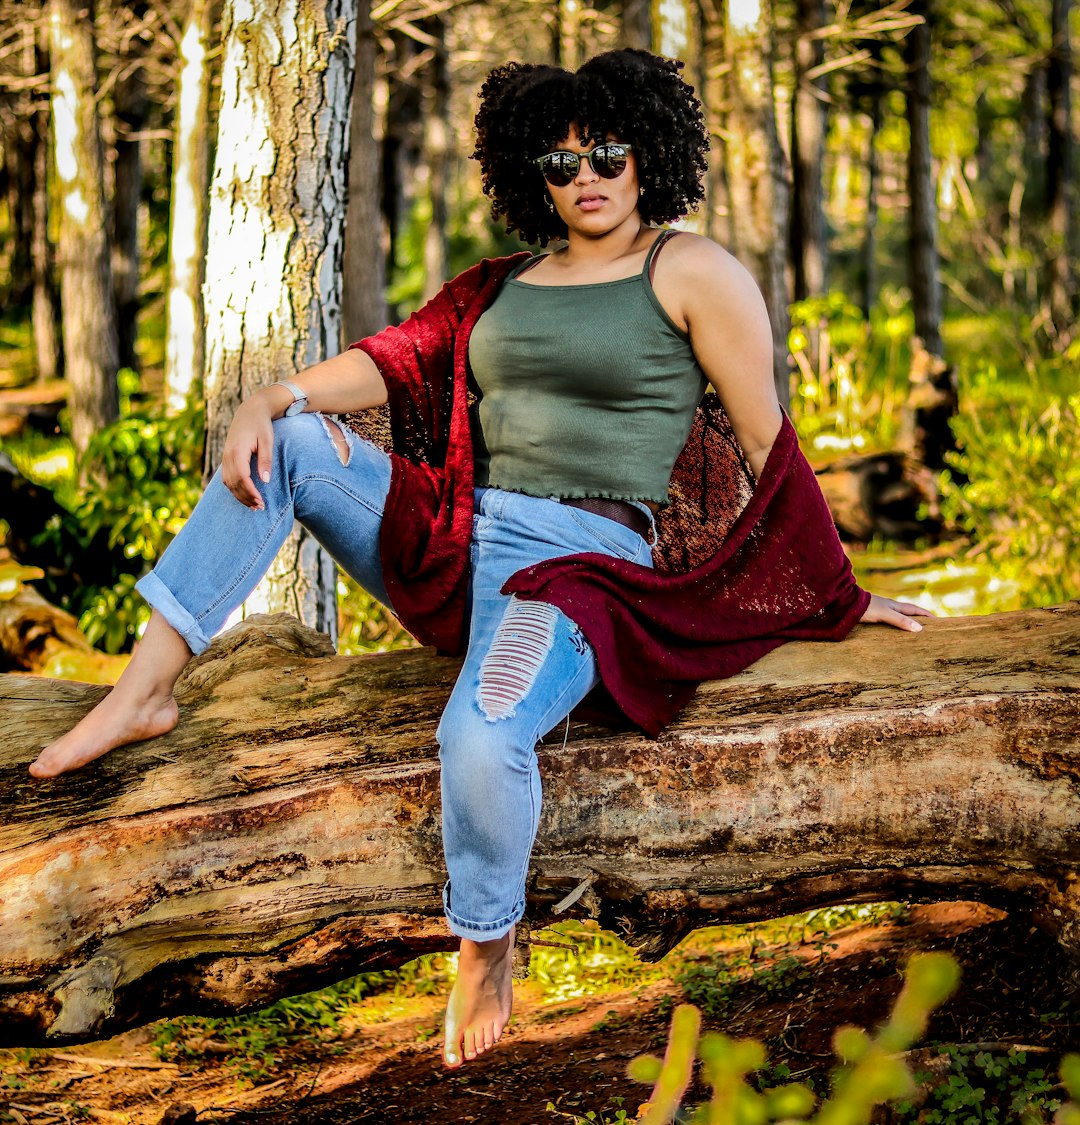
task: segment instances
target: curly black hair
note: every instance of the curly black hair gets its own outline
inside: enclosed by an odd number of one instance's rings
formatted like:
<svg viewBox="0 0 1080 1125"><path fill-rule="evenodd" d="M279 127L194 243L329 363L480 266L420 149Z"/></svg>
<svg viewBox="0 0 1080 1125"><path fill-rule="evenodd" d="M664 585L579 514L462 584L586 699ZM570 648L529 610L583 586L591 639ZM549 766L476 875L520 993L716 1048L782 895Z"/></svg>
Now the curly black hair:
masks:
<svg viewBox="0 0 1080 1125"><path fill-rule="evenodd" d="M564 139L575 124L582 144L612 136L633 146L641 190L639 213L647 223L667 223L683 216L705 196L701 181L706 170L709 140L700 103L692 88L679 75L684 63L635 49L620 49L595 56L573 73L554 66L510 62L491 71L480 90L480 106L475 118L477 141L473 157L481 163L484 193L492 199L492 217L505 216L507 231L516 231L525 242L545 245L552 239L565 237L568 229L551 206L543 177L534 161Z"/></svg>

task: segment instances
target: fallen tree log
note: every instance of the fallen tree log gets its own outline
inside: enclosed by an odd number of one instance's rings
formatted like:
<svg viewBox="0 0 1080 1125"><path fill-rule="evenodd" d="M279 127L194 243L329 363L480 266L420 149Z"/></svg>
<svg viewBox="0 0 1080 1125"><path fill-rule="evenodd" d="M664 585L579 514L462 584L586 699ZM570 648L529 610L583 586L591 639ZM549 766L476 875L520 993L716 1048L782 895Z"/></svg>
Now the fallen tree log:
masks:
<svg viewBox="0 0 1080 1125"><path fill-rule="evenodd" d="M337 657L326 640L283 617L248 619L193 662L180 685L181 723L168 737L120 750L80 772L42 783L24 772L40 746L68 728L106 689L34 678L0 677L0 1041L9 1045L83 1041L173 1013L240 1010L367 969L393 967L425 951L453 947L440 919L441 859L435 726L458 664L422 650L381 657ZM657 741L576 722L540 750L546 804L529 881L527 924L535 929L570 915L595 917L655 958L698 925L768 918L839 901L972 899L1027 912L1074 953L1080 953L1080 602L1047 610L930 622L919 636L863 626L841 645L789 644L733 679L704 685L683 717Z"/></svg>

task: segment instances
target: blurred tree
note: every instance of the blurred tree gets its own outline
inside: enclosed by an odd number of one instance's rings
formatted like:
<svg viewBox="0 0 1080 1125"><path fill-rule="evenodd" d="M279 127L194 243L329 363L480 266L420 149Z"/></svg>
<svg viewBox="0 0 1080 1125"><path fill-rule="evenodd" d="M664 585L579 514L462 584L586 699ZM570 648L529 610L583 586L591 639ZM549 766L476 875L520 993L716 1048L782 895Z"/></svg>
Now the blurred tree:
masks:
<svg viewBox="0 0 1080 1125"><path fill-rule="evenodd" d="M774 345L774 376L778 397L785 408L790 403L790 378L787 343L789 295L786 278L788 225L790 210L790 179L776 124L773 73L775 46L768 0L749 0L729 7L725 42L729 108L727 136L724 152L731 207L731 251L753 271L769 309Z"/></svg>
<svg viewBox="0 0 1080 1125"><path fill-rule="evenodd" d="M223 18L222 98L210 205L204 294L206 322L207 473L218 464L232 415L239 402L258 387L288 376L339 351L341 275L347 195L346 181L349 96L353 79L356 0L263 0L226 0ZM336 632L336 576L333 562L306 531L297 528L243 611L287 611L333 637Z"/></svg>
<svg viewBox="0 0 1080 1125"><path fill-rule="evenodd" d="M941 328L942 306L937 241L936 182L933 169L930 128L930 112L933 94L930 73L932 0L913 0L909 7L912 14L922 17L922 21L912 28L905 40L906 86L906 110L909 130L908 166L909 221L908 265L916 333L931 356L942 356Z"/></svg>
<svg viewBox="0 0 1080 1125"><path fill-rule="evenodd" d="M825 293L828 283L827 235L822 199L822 174L829 101L823 32L826 21L825 0L795 0L796 17L794 55L794 88L791 101L790 144L792 179L791 243L794 299L798 300Z"/></svg>
<svg viewBox="0 0 1080 1125"><path fill-rule="evenodd" d="M50 54L52 85L52 134L55 156L59 218L59 270L61 282L63 339L67 376L71 390L69 399L72 439L77 451L83 452L94 432L118 418L117 339L107 232L107 209L104 195L101 140L97 104L93 9L75 0L49 0Z"/></svg>
<svg viewBox="0 0 1080 1125"><path fill-rule="evenodd" d="M192 0L181 34L178 55L178 69L171 184L165 368L165 394L167 410L179 412L190 397L201 395L205 354L205 328L202 297L206 243L207 192L210 158L210 114L211 70L208 56L217 5L211 0Z"/></svg>
<svg viewBox="0 0 1080 1125"><path fill-rule="evenodd" d="M1074 180L1071 101L1072 51L1069 23L1072 0L1050 0L1051 40L1046 70L1047 74L1048 113L1047 200L1050 225L1050 251L1046 269L1047 283L1048 324L1057 343L1067 346L1075 335L1076 284L1071 260Z"/></svg>
<svg viewBox="0 0 1080 1125"><path fill-rule="evenodd" d="M652 50L653 34L650 0L621 0L621 45L642 50Z"/></svg>
<svg viewBox="0 0 1080 1125"><path fill-rule="evenodd" d="M380 206L381 190L379 142L376 136L375 91L379 49L376 28L367 2L358 5L356 40L356 59L350 125L349 180L344 252L342 304L343 347L383 328L388 322L388 311L385 297L386 255L383 212Z"/></svg>
<svg viewBox="0 0 1080 1125"><path fill-rule="evenodd" d="M141 33L147 22L147 3L134 3L122 11L133 25L124 36L124 46L112 88L114 147L112 204L111 209L111 265L116 314L119 366L137 370L136 342L140 265L139 215L143 183L143 131L148 115L147 94L143 68L144 41ZM114 18L120 14L114 9Z"/></svg>

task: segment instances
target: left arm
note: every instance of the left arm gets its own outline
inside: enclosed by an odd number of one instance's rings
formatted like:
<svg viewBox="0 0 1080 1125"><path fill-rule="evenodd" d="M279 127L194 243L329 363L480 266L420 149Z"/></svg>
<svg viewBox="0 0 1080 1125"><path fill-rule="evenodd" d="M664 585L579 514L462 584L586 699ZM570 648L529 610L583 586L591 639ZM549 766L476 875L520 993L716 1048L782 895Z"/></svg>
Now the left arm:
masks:
<svg viewBox="0 0 1080 1125"><path fill-rule="evenodd" d="M756 479L760 476L781 426L782 415L773 380L773 339L767 309L754 278L732 255L710 240L694 236L675 238L657 263L664 271L662 300L673 316L689 332L692 349L709 383L717 393ZM861 621L886 623L914 633L923 627L913 618L934 615L914 604L873 595Z"/></svg>

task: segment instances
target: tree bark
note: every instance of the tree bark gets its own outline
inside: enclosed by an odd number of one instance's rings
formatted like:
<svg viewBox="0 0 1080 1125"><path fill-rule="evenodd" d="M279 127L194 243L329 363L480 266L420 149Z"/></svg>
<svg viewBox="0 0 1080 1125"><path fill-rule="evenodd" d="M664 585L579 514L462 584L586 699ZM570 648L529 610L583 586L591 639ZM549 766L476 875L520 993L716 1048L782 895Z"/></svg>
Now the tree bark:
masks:
<svg viewBox="0 0 1080 1125"><path fill-rule="evenodd" d="M381 176L380 145L376 136L374 100L378 53L378 40L368 4L360 4L358 12L356 38L356 61L350 125L349 179L343 270L343 347L385 327L390 320L385 295L387 250L381 200Z"/></svg>
<svg viewBox="0 0 1080 1125"><path fill-rule="evenodd" d="M102 152L97 106L93 32L93 10L75 0L50 0L50 55L52 79L52 132L55 154L60 215L58 266L61 282L63 342L67 377L71 386L70 406L73 444L81 454L93 435L118 417L117 366L117 338L107 237L106 209L103 185Z"/></svg>
<svg viewBox="0 0 1080 1125"><path fill-rule="evenodd" d="M943 356L941 333L942 304L937 245L937 222L934 173L930 136L930 115L932 88L929 65L931 53L930 0L915 0L909 8L910 14L922 16L922 22L911 29L905 40L906 102L910 136L908 156L909 228L908 260L916 335L922 340L924 348L934 356Z"/></svg>
<svg viewBox="0 0 1080 1125"><path fill-rule="evenodd" d="M792 100L791 116L792 210L791 236L794 298L800 300L824 294L827 287L827 247L822 182L825 142L828 125L826 76L808 76L825 61L824 40L813 35L825 25L826 16L824 0L797 0L796 10L798 35L795 45L795 87Z"/></svg>
<svg viewBox="0 0 1080 1125"><path fill-rule="evenodd" d="M430 202L431 219L424 236L424 285L423 298L426 302L437 293L449 277L448 200L450 163L449 142L452 126L449 114L450 105L449 68L446 40L446 21L444 16L437 15L421 22L421 29L433 39L431 62L425 69L424 112L424 155L428 197Z"/></svg>
<svg viewBox="0 0 1080 1125"><path fill-rule="evenodd" d="M202 294L206 247L207 191L210 157L209 119L211 69L207 57L214 4L209 0L194 0L183 29L178 61L179 73L173 151L169 249L169 276L165 370L165 393L167 409L176 414L191 400L202 396L205 355L205 329Z"/></svg>
<svg viewBox="0 0 1080 1125"><path fill-rule="evenodd" d="M730 87L730 132L724 149L732 212L733 252L751 269L763 293L770 314L774 348L774 379L780 403L786 408L790 402L790 374L787 349L789 296L786 275L787 239L790 209L790 191L787 163L779 141L774 104L773 67L774 46L770 22L763 3L752 22L729 26L725 39Z"/></svg>
<svg viewBox="0 0 1080 1125"><path fill-rule="evenodd" d="M1073 181L1071 100L1072 52L1069 24L1071 0L1051 0L1051 49L1047 67L1048 112L1047 117L1047 197L1051 237L1051 251L1046 266L1049 321L1061 351L1070 343L1075 333L1076 287L1070 251L1072 247Z"/></svg>
<svg viewBox="0 0 1080 1125"><path fill-rule="evenodd" d="M621 0L621 46L651 51L653 43L652 14L652 0Z"/></svg>
<svg viewBox="0 0 1080 1125"><path fill-rule="evenodd" d="M65 730L103 696L100 688L19 677L0 677L0 896L0 1040L4 1046L87 1040L173 1013L242 1010L367 969L393 967L425 951L453 946L440 918L441 856L435 727L459 664L423 650L378 657L338 657L327 640L278 617L250 621L220 637L188 669L178 688L181 724L166 737L115 752L81 772L36 784L24 772L36 748ZM591 915L655 959L697 925L763 919L834 902L971 898L1026 911L1074 953L1080 953L1080 882L1077 878L1080 811L1080 602L1052 609L930 622L918 637L863 626L841 645L788 644L733 679L705 684L683 716L658 741L580 723L539 750L546 796L521 935L568 915Z"/></svg>
<svg viewBox="0 0 1080 1125"><path fill-rule="evenodd" d="M138 292L140 264L139 219L141 203L143 171L143 142L139 136L145 124L147 113L146 89L141 64L122 75L114 86L113 97L116 125L114 177L112 209L111 265L116 314L119 366L138 370L138 360L135 346L137 334ZM132 50L141 50L137 36L133 41ZM132 66L135 60L121 59L121 65Z"/></svg>
<svg viewBox="0 0 1080 1125"><path fill-rule="evenodd" d="M230 0L224 9L222 99L210 209L204 294L206 323L207 473L218 464L235 407L255 390L338 353L341 333L341 269L347 196L347 146L356 0L325 0L315 5L286 0L256 5L253 0ZM306 531L297 528L243 611L288 609L314 628L336 635L336 571L332 560Z"/></svg>
<svg viewBox="0 0 1080 1125"><path fill-rule="evenodd" d="M44 383L55 379L60 373L61 362L57 312L58 307L55 266L49 235L49 111L46 103L34 111L32 126L36 141L34 148L33 233L31 244L31 261L33 285L32 304L32 324L38 380ZM40 50L36 53L40 69L48 70L47 52Z"/></svg>

